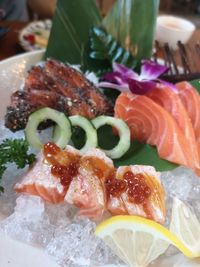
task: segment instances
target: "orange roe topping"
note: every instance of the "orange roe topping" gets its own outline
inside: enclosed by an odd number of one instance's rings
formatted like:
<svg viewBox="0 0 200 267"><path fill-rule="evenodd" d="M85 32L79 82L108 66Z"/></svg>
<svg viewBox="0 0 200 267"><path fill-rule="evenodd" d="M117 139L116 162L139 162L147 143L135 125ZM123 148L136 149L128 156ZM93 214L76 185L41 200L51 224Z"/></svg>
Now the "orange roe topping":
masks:
<svg viewBox="0 0 200 267"><path fill-rule="evenodd" d="M65 186L69 187L70 184L74 176L76 176L78 173L78 165L74 162L75 163L71 163L67 166L56 165L52 165L51 169L51 173L55 176L59 177L62 185Z"/></svg>
<svg viewBox="0 0 200 267"><path fill-rule="evenodd" d="M80 157L73 154L72 153L61 150L57 145L51 142L45 144L43 150L44 155L46 159L51 165L51 173L55 176L59 178L62 185L68 188L74 176L75 176L79 173L78 172Z"/></svg>
<svg viewBox="0 0 200 267"><path fill-rule="evenodd" d="M122 193L126 191L127 187L127 185L125 181L119 179L113 178L115 177L111 177L107 179L105 183L107 193L108 197L119 197Z"/></svg>
<svg viewBox="0 0 200 267"><path fill-rule="evenodd" d="M127 191L129 198L130 201L136 204L144 204L151 194L151 190L149 186L146 184L144 175L139 173L140 174L134 174L130 171L129 171L125 173L123 177L124 179L127 183L128 188Z"/></svg>
<svg viewBox="0 0 200 267"><path fill-rule="evenodd" d="M46 159L50 164L56 164L56 158L55 160L56 155L60 153L61 149L54 143L53 142L49 142L43 146L43 152Z"/></svg>
<svg viewBox="0 0 200 267"><path fill-rule="evenodd" d="M122 193L127 192L130 201L136 204L145 204L146 200L150 197L151 193L151 191L150 187L146 184L145 180L145 176L142 174L134 174L130 171L128 171L123 175L123 179L116 179L114 174L107 179L106 178L105 185L106 189L108 198L111 197L120 197Z"/></svg>

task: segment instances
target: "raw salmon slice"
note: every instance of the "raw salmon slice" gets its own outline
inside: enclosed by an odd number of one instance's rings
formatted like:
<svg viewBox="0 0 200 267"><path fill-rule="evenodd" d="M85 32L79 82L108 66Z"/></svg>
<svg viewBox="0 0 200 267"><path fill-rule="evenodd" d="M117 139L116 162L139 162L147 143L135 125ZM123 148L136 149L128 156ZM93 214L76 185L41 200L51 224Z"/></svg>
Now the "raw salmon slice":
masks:
<svg viewBox="0 0 200 267"><path fill-rule="evenodd" d="M112 160L107 157L104 152L98 149L92 148L81 157L79 168L79 172L77 176L73 178L65 197L65 201L70 204L74 205L80 209L79 215L88 217L89 218L96 218L101 217L106 208L106 195L104 183L106 178L112 173L114 172L114 166Z"/></svg>
<svg viewBox="0 0 200 267"><path fill-rule="evenodd" d="M191 151L190 154L192 154L194 159L195 165L198 171L199 168L200 170L200 164L196 138L195 136L194 129L188 114L186 108L185 108L181 99L179 96L178 89L177 91L170 88L164 85L160 85L159 87L153 88L155 89L149 91L146 95L169 112L175 120L178 125L184 134L188 142L188 145Z"/></svg>
<svg viewBox="0 0 200 267"><path fill-rule="evenodd" d="M120 197L111 197L108 202L108 210L114 215L135 215L140 216L154 220L162 224L165 222L166 213L165 200L164 201L165 195L164 190L162 185L160 181L160 173L156 172L154 168L150 166L135 165L133 166L128 166L118 167L116 175L116 179L124 179L124 174L130 172L135 175L139 174L136 178L137 184L133 185L135 190L140 182L140 177L145 179L145 183L150 189L150 196L141 203L137 204L130 200L128 193L128 189L127 191L122 193Z"/></svg>
<svg viewBox="0 0 200 267"><path fill-rule="evenodd" d="M182 102L186 109L193 125L196 137L198 143L200 143L200 98L199 94L195 88L189 83L184 81L184 82L177 83L176 86L178 90L179 95L182 101Z"/></svg>
<svg viewBox="0 0 200 267"><path fill-rule="evenodd" d="M115 116L122 119L127 122L128 126L130 127L132 139L138 140L157 147L158 153L160 157L167 160L190 168L195 169L195 164L193 156L189 147L188 142L180 128L177 124L173 117L169 113L169 112L148 97L143 95L136 95L129 93L123 93L116 99L115 110Z"/></svg>

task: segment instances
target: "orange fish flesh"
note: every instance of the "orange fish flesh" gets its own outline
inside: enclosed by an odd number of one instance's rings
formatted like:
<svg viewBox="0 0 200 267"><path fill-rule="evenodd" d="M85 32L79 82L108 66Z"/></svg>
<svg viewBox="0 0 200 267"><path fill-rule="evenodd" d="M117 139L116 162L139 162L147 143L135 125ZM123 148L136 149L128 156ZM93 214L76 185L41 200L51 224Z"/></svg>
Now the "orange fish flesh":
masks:
<svg viewBox="0 0 200 267"><path fill-rule="evenodd" d="M136 95L129 93L121 93L116 101L115 108L115 116L124 120L128 125L131 131L131 138L134 140L138 140L145 143L156 146L160 157L169 161L194 169L196 168L194 158L188 145L188 141L180 128L174 119L169 112L148 97L143 95Z"/></svg>
<svg viewBox="0 0 200 267"><path fill-rule="evenodd" d="M195 135L194 129L187 111L184 106L178 92L178 90L172 90L171 88L164 85L160 85L160 86L153 89L149 91L146 95L150 98L155 102L161 106L170 113L175 120L178 126L179 126L188 142L188 145L191 151L190 154L192 154L196 168L196 172L199 173L200 171L200 163L198 151L197 146L197 141Z"/></svg>

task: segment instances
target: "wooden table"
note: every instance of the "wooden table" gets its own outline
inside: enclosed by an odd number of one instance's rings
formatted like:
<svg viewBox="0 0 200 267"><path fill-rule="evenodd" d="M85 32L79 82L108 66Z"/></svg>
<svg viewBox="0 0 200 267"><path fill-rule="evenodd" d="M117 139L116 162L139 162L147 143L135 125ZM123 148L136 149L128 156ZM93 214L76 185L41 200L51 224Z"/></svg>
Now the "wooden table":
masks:
<svg viewBox="0 0 200 267"><path fill-rule="evenodd" d="M18 43L18 37L20 30L24 28L28 23L29 22L13 22L3 21L5 22L0 22L0 26L10 27L9 28L10 30L9 31L6 35L6 36L1 39L0 40L0 60L5 59L12 56L19 54L24 52L24 51L20 46ZM193 46L194 44L198 42L200 43L200 29L197 29L194 33L190 41L189 40L189 45Z"/></svg>
<svg viewBox="0 0 200 267"><path fill-rule="evenodd" d="M28 23L29 22L16 22L2 21L0 24L1 27L7 27L9 28L9 32L1 39L0 40L0 60L6 59L7 58L24 52L24 51L20 46L18 42L18 37L20 30L24 28Z"/></svg>

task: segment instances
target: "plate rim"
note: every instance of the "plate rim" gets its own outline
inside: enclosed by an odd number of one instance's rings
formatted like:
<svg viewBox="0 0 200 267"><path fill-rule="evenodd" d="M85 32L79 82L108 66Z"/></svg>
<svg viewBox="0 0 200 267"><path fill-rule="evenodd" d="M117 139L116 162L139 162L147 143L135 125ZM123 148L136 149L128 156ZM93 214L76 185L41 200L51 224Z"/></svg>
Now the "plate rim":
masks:
<svg viewBox="0 0 200 267"><path fill-rule="evenodd" d="M33 57L41 54L42 55L44 54L46 50L44 49L39 49L41 50L36 50L32 51L24 52L17 55L12 56L8 58L4 59L0 61L0 67L5 64L14 61L12 60L17 60L26 57Z"/></svg>

